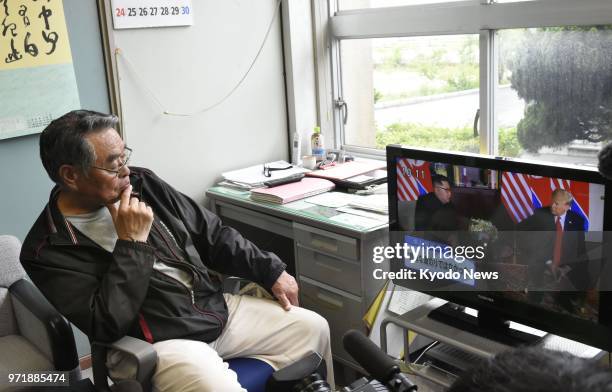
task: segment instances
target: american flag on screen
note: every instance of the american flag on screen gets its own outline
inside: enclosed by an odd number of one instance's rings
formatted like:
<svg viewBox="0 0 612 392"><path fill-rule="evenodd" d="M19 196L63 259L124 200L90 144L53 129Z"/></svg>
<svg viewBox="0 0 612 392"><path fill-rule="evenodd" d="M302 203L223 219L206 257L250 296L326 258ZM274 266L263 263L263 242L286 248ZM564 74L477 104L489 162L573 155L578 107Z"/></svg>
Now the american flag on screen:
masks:
<svg viewBox="0 0 612 392"><path fill-rule="evenodd" d="M517 223L530 216L534 213L534 207L532 199L532 191L529 182L529 175L520 174L520 173L502 172L502 182L501 191L502 201L508 213L515 223Z"/></svg>
<svg viewBox="0 0 612 392"><path fill-rule="evenodd" d="M417 200L419 196L429 193L433 190L431 179L430 166L429 162L403 158L399 158L396 166L397 174L397 192L398 200L403 201L410 201Z"/></svg>
<svg viewBox="0 0 612 392"><path fill-rule="evenodd" d="M552 199L552 192L559 188L568 190L574 198L571 205L571 210L581 215L585 222L585 230L588 230L589 224L589 184L585 182L529 175L517 173L503 172L501 188L502 201L510 217L517 223L532 215L536 209L541 207L550 206Z"/></svg>

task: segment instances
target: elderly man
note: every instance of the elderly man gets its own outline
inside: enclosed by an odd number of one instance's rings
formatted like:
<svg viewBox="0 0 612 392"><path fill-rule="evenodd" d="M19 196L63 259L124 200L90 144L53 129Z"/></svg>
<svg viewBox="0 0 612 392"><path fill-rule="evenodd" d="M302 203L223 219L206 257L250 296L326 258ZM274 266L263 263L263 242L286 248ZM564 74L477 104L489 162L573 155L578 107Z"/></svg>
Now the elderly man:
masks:
<svg viewBox="0 0 612 392"><path fill-rule="evenodd" d="M552 193L550 206L537 209L533 215L521 222L518 226L519 230L527 232L528 239L523 238L524 256L530 259L534 263L538 270L533 270L537 277L543 273L546 268L556 273L561 268L572 268L574 273L570 277L576 286L583 286L586 272L583 268L586 260L585 233L585 221L580 215L570 209L573 197L569 191L559 188Z"/></svg>
<svg viewBox="0 0 612 392"><path fill-rule="evenodd" d="M21 254L22 263L34 282L54 305L93 341L113 341L127 335L153 342L159 358L153 382L158 391L225 391L242 390L233 371L228 370L223 358L254 356L278 368L300 358L310 351L321 352L327 363L329 382L334 384L328 326L325 320L315 313L298 307L296 280L284 271L285 266L277 256L259 249L233 229L222 225L219 218L176 190L149 170L127 166L131 152L116 130L118 117L79 109L66 114L50 123L40 136L40 153L43 166L56 185L51 192L49 201L27 236ZM212 271L243 277L258 283L273 293L279 302L221 293L220 283L210 275Z"/></svg>
<svg viewBox="0 0 612 392"><path fill-rule="evenodd" d="M519 262L528 264L530 300L536 303L546 303L552 300L570 312L577 312L584 304L587 298L586 291L591 288L593 279L589 275L589 261L586 249L585 238L585 221L580 215L570 209L574 197L568 190L558 188L553 192L550 206L536 209L533 215L519 223L518 227L517 240L520 251Z"/></svg>

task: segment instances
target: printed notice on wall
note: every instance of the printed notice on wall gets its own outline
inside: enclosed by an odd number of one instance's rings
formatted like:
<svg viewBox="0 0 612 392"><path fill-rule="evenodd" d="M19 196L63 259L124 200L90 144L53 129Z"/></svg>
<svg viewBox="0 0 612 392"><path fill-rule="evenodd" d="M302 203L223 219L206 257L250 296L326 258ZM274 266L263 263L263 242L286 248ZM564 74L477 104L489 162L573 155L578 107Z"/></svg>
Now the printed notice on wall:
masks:
<svg viewBox="0 0 612 392"><path fill-rule="evenodd" d="M112 0L113 25L115 29L141 28L160 27L193 25L192 0Z"/></svg>
<svg viewBox="0 0 612 392"><path fill-rule="evenodd" d="M65 20L62 0L0 0L0 85L2 89L0 96L0 140L40 132L53 119L68 111L79 108L80 104Z"/></svg>

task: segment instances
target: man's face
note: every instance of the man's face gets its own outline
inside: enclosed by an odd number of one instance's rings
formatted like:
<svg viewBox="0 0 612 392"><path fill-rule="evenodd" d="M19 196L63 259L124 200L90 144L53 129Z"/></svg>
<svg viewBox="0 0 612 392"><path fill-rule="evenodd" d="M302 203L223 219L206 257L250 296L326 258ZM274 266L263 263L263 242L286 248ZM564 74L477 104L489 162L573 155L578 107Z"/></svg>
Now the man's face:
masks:
<svg viewBox="0 0 612 392"><path fill-rule="evenodd" d="M438 199L442 204L447 204L451 199L452 191L451 193L451 188L449 183L445 181L442 181L441 184L434 184L434 193Z"/></svg>
<svg viewBox="0 0 612 392"><path fill-rule="evenodd" d="M119 169L125 157L125 144L115 129L110 128L106 130L89 134L85 138L94 149L96 156L96 160L94 164L97 168L91 168L86 176L79 176L76 182L77 189L76 190L81 197L87 200L91 204L100 205L112 204L119 200L121 194L129 185L129 169L126 165ZM110 170L119 170L119 174L100 169L103 168Z"/></svg>
<svg viewBox="0 0 612 392"><path fill-rule="evenodd" d="M550 209L551 209L551 213L555 216L560 216L564 214L570 209L570 205L567 201L563 196L558 196L552 200L552 203Z"/></svg>

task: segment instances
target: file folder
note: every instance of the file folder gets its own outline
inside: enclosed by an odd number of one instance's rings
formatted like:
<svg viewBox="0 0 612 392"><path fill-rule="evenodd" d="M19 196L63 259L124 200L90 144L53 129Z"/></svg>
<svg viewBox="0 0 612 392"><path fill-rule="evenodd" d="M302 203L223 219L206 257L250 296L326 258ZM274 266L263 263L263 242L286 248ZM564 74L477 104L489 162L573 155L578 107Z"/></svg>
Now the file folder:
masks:
<svg viewBox="0 0 612 392"><path fill-rule="evenodd" d="M250 199L257 201L261 201L279 204L283 204L308 197L312 196L332 190L335 186L333 182L325 179L315 178L304 178L300 181L278 186L270 188L259 188L251 190Z"/></svg>

